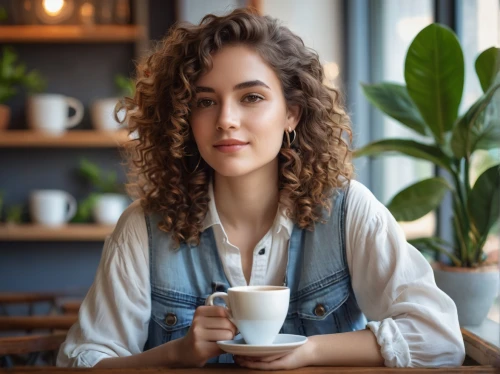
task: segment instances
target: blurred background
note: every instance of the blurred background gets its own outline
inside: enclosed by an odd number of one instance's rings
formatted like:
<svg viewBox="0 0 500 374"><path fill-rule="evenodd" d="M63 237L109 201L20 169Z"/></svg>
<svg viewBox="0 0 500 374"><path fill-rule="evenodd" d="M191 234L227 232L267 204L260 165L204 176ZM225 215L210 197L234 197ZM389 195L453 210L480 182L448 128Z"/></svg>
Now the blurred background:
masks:
<svg viewBox="0 0 500 374"><path fill-rule="evenodd" d="M440 22L456 32L464 50L466 77L462 107L467 108L483 93L474 72L474 61L481 50L500 45L500 0L490 0L200 0L0 0L0 203L0 291L57 292L79 296L84 295L93 281L105 237L111 232L118 216L131 201L124 194L125 170L120 146L128 137L110 115L120 97L133 95L132 78L136 59L147 52L151 42L162 38L174 22L182 20L197 23L207 13L222 14L236 7L253 6L263 13L279 18L309 46L318 51L329 83L343 92L353 125L355 146L360 147L372 141L392 137L415 137L410 131L376 110L364 96L360 84L387 81L404 83L404 60L408 46L421 29L434 22ZM439 174L439 170L429 163L403 157L371 158L355 159L356 178L366 185L385 205L396 192L424 178ZM452 203L446 200L439 211L431 213L416 221L401 223L408 238L437 234L450 237L449 213ZM484 170L484 164L499 158L497 151L480 151L472 169ZM497 227L486 245L492 257L499 249ZM489 315L498 321L498 302Z"/></svg>

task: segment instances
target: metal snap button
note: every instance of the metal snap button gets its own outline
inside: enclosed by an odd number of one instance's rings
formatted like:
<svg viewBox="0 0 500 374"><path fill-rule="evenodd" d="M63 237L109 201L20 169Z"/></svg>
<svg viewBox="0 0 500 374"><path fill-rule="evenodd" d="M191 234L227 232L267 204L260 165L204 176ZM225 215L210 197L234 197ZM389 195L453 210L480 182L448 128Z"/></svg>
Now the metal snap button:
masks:
<svg viewBox="0 0 500 374"><path fill-rule="evenodd" d="M315 307L314 312L314 314L317 316L321 317L325 315L326 314L326 310L323 305L319 304Z"/></svg>
<svg viewBox="0 0 500 374"><path fill-rule="evenodd" d="M177 316L173 313L168 313L165 319L165 324L166 322L167 326L174 326L177 322Z"/></svg>

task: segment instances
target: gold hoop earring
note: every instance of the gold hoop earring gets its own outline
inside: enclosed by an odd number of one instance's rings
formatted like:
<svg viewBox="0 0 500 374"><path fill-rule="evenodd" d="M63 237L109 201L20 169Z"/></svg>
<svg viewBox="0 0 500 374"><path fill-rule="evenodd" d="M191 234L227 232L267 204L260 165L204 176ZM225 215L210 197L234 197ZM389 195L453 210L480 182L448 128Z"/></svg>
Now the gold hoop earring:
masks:
<svg viewBox="0 0 500 374"><path fill-rule="evenodd" d="M287 137L288 148L292 148L290 147L295 143L297 136L295 129L293 131L290 126L288 129L288 131L285 131L286 139ZM294 139L290 140L290 134L293 133L293 138Z"/></svg>

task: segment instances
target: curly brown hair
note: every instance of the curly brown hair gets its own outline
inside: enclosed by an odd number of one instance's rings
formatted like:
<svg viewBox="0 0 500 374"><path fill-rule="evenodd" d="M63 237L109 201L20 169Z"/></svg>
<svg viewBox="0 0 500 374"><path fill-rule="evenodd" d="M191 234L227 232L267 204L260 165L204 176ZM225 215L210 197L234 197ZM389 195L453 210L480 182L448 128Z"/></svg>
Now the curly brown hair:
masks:
<svg viewBox="0 0 500 374"><path fill-rule="evenodd" d="M156 213L161 215L159 230L170 233L178 244L182 242L197 244L208 207L208 187L213 171L203 160L191 155L198 154L190 126L190 105L195 96L195 84L202 74L210 70L213 54L228 45L242 44L255 50L273 70L279 79L288 105L298 105L301 109L301 117L296 129L296 140L291 148L285 140L278 156L280 201L285 206L288 216L302 229L313 229L314 223L324 221L324 209L330 213L332 192L344 181L352 178L351 148L352 134L348 117L344 111L339 92L324 83L324 72L316 52L306 47L301 39L273 18L259 15L249 9L238 9L225 16L206 15L199 25L179 24L173 27L165 38L157 44L152 53L138 64L135 97L126 99L127 119L130 131L135 133L138 139L127 146L130 166L128 192L141 199L145 213Z"/></svg>

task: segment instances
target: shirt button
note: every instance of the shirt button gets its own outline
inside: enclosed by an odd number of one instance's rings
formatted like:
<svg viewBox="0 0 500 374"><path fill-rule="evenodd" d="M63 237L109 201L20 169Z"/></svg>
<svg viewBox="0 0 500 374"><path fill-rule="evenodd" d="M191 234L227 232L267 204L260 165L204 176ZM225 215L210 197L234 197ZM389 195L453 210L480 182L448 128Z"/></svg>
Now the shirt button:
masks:
<svg viewBox="0 0 500 374"><path fill-rule="evenodd" d="M167 326L172 326L176 325L177 321L177 316L173 313L168 313L165 319L165 324L166 322Z"/></svg>
<svg viewBox="0 0 500 374"><path fill-rule="evenodd" d="M263 248L257 253L260 255L264 255L265 253L265 248Z"/></svg>
<svg viewBox="0 0 500 374"><path fill-rule="evenodd" d="M314 314L319 317L321 317L325 315L326 311L323 305L319 304L315 307L314 312Z"/></svg>

